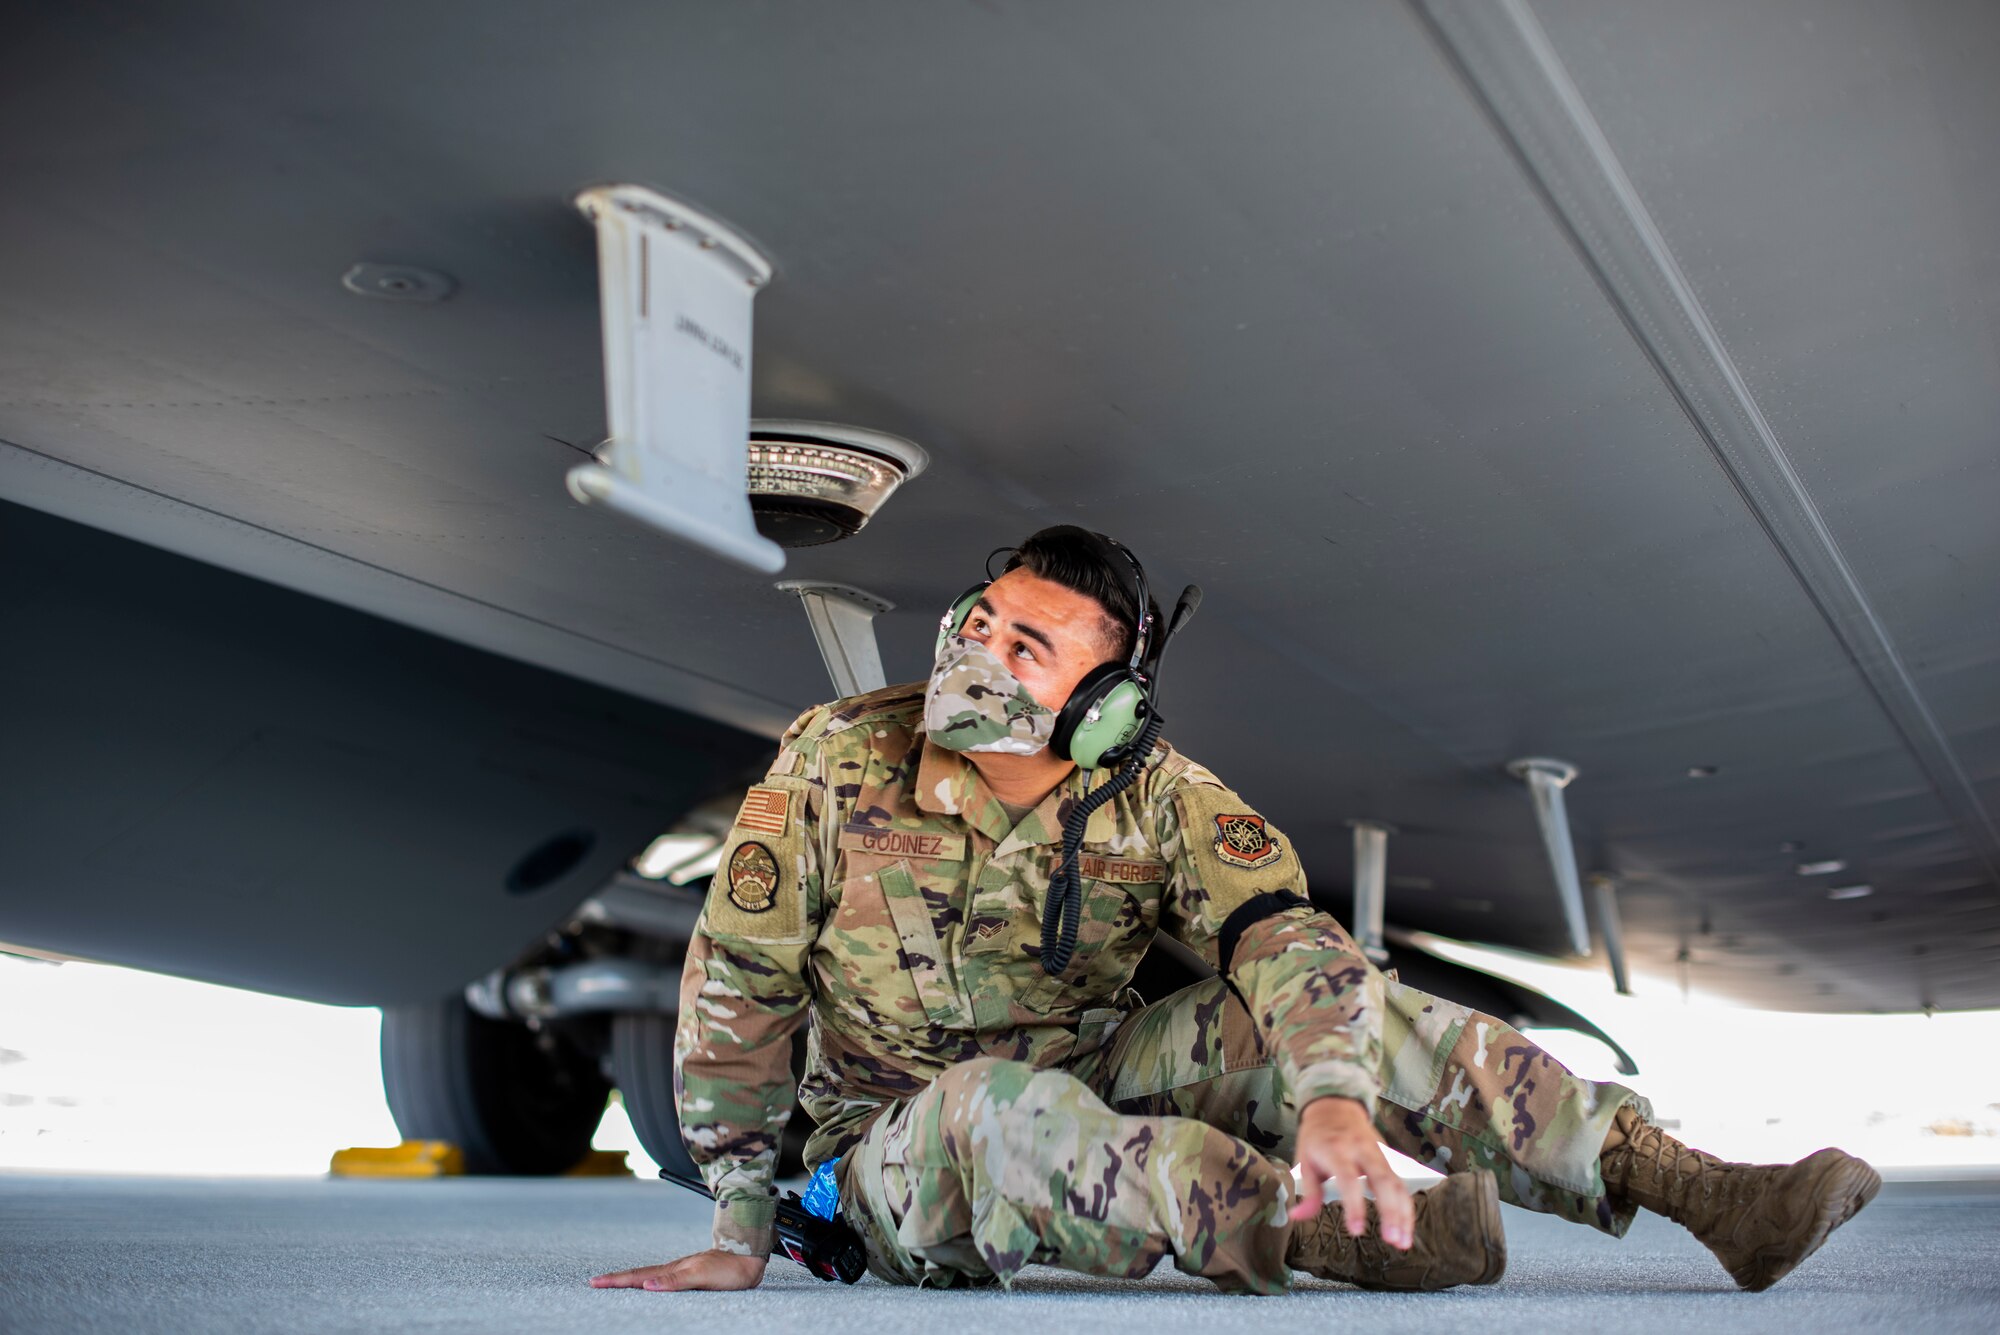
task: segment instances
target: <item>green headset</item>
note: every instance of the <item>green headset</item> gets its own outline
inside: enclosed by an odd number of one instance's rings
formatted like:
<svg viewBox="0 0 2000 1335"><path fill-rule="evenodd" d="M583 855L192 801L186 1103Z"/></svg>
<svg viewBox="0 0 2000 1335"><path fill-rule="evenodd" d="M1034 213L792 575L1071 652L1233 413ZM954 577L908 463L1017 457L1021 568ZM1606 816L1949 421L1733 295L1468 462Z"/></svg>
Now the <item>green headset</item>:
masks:
<svg viewBox="0 0 2000 1335"><path fill-rule="evenodd" d="M1088 771L1119 763L1154 711L1158 657L1155 651L1155 614L1143 566L1127 547L1106 535L1077 528L1108 553L1115 551L1132 567L1139 617L1129 658L1096 666L1080 680L1055 721L1050 745L1057 755ZM959 635L992 581L991 577L962 593L941 620L936 646L941 652L948 638ZM1185 619L1177 607L1174 630Z"/></svg>

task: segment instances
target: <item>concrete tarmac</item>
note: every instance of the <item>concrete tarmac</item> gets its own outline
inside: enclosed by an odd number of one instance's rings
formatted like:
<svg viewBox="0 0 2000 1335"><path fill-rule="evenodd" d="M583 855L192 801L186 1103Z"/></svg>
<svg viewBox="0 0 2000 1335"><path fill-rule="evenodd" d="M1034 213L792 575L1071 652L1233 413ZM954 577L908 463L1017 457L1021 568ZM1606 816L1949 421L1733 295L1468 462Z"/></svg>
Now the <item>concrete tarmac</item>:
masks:
<svg viewBox="0 0 2000 1335"><path fill-rule="evenodd" d="M1164 1265L1144 1282L1108 1282L1035 1267L1009 1292L917 1292L866 1279L853 1288L819 1282L791 1263L775 1260L761 1290L733 1295L590 1290L585 1280L599 1271L661 1261L706 1245L706 1203L667 1184L632 1181L453 1180L404 1182L145 1179L0 1175L0 1332L311 1332L690 1331L730 1335L1016 1335L1025 1330L1150 1335L1181 1329L1535 1332L1555 1330L1613 1333L1775 1331L2000 1331L2000 1179L1890 1183L1875 1202L1794 1275L1766 1294L1740 1294L1714 1260L1675 1225L1644 1215L1625 1241L1509 1208L1510 1270L1497 1286L1427 1295L1382 1295L1311 1280L1283 1299L1228 1298Z"/></svg>

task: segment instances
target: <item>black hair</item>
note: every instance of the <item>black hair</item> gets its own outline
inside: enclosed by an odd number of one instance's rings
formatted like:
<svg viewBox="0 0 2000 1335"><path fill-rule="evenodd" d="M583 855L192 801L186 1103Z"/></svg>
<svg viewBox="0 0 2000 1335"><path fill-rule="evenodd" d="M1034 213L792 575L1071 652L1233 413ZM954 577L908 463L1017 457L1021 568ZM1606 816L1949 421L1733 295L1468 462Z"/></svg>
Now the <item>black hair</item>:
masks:
<svg viewBox="0 0 2000 1335"><path fill-rule="evenodd" d="M1121 549L1107 537L1075 525L1059 525L1036 531L1011 551L1003 571L1022 569L1093 599L1106 614L1105 638L1114 648L1113 658L1129 658L1139 622L1139 586L1137 573ZM1149 610L1154 618L1154 644L1158 644L1158 607L1149 601Z"/></svg>

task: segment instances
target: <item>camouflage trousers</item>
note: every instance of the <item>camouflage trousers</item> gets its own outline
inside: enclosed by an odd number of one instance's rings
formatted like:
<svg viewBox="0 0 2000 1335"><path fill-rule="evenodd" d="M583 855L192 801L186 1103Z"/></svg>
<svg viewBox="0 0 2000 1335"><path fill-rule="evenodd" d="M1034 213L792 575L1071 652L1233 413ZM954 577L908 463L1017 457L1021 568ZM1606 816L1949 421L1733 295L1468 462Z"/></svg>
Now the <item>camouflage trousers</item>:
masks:
<svg viewBox="0 0 2000 1335"><path fill-rule="evenodd" d="M1181 1271L1206 1276L1228 1291L1270 1293L1289 1287L1289 1163L1297 1117L1242 1005L1217 979L1209 979L1128 1016L1105 1046L1060 1070L989 1057L961 1063L879 1116L841 1164L843 1214L865 1239L872 1273L891 1282L940 1286L1010 1280L1025 1265L1036 1262L1102 1276L1141 1277L1169 1254ZM1639 1097L1623 1086L1578 1078L1516 1030L1496 1019L1388 980L1377 1131L1385 1143L1442 1172L1480 1168L1495 1173L1503 1200L1623 1235L1633 1210L1606 1197L1597 1159L1616 1110Z"/></svg>

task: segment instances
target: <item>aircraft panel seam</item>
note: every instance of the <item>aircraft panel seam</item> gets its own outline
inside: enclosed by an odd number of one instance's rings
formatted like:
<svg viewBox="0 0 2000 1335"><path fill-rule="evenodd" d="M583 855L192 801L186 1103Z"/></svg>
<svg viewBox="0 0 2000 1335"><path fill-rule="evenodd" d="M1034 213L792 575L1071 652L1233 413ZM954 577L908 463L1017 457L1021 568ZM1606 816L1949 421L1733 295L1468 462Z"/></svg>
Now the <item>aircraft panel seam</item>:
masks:
<svg viewBox="0 0 2000 1335"><path fill-rule="evenodd" d="M513 659L569 675L775 738L799 709L748 691L740 686L346 554L0 439L0 497L81 523ZM245 537L264 545L263 557L247 560L242 549Z"/></svg>
<svg viewBox="0 0 2000 1335"><path fill-rule="evenodd" d="M1412 0L1413 11L1513 156L1635 340L1857 670L1995 886L2000 886L2000 833L1946 735L1676 258L1526 0Z"/></svg>

